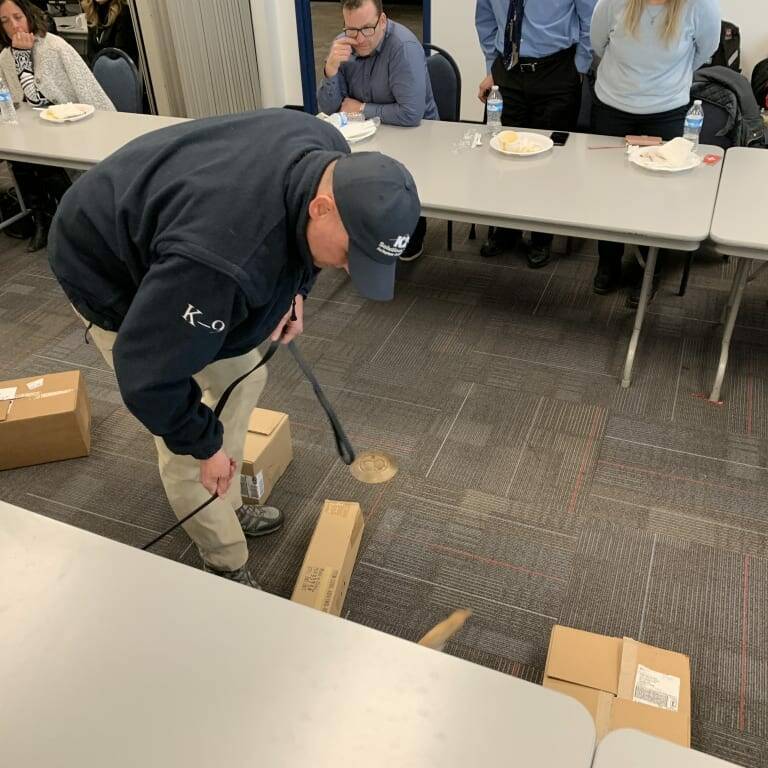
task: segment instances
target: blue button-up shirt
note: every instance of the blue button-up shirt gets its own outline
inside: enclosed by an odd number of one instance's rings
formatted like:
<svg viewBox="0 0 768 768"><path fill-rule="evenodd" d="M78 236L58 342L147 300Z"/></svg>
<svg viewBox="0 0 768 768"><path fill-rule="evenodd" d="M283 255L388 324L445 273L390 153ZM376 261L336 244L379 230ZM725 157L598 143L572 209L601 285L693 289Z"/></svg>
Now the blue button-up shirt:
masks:
<svg viewBox="0 0 768 768"><path fill-rule="evenodd" d="M592 53L590 37L591 19L597 0L528 0L525 5L520 53L521 57L540 58L551 55L577 44L576 63L577 69L582 73L588 72L592 63ZM490 72L494 61L504 52L505 36L510 0L476 0L475 22L480 44L486 59L487 71Z"/></svg>
<svg viewBox="0 0 768 768"><path fill-rule="evenodd" d="M403 126L416 126L424 119L439 119L427 70L424 50L415 35L402 25L387 19L387 28L381 44L369 57L353 57L342 64L336 76L323 79L318 90L318 105L323 112L332 113L339 111L344 98L350 97L365 103L364 114L366 118L380 117L382 123Z"/></svg>

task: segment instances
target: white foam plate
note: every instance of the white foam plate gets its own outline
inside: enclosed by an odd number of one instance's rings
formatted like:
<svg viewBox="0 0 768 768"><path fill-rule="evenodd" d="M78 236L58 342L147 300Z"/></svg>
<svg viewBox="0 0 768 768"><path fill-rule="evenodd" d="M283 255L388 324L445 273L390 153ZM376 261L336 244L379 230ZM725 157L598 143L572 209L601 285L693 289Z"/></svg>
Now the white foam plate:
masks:
<svg viewBox="0 0 768 768"><path fill-rule="evenodd" d="M550 151L554 145L553 141L547 136L541 134L517 131L519 139L516 146L535 145L537 148L533 151L509 151L502 148L498 140L498 136L494 136L490 142L490 146L496 151L505 155L520 157L533 157Z"/></svg>
<svg viewBox="0 0 768 768"><path fill-rule="evenodd" d="M642 151L630 153L629 158L630 162L644 169L656 172L665 173L677 173L691 170L702 164L702 158L694 152L691 152L689 161L683 166L673 167L666 164L655 161L650 158Z"/></svg>
<svg viewBox="0 0 768 768"><path fill-rule="evenodd" d="M72 106L79 108L83 110L82 114L75 116L61 119L54 116L49 109L45 109L39 112L41 118L46 121L59 124L67 122L76 122L90 116L95 112L95 108L93 105L85 104L73 104Z"/></svg>
<svg viewBox="0 0 768 768"><path fill-rule="evenodd" d="M377 132L377 124L369 120L364 122L352 122L340 129L341 132L350 144L364 140L371 137Z"/></svg>

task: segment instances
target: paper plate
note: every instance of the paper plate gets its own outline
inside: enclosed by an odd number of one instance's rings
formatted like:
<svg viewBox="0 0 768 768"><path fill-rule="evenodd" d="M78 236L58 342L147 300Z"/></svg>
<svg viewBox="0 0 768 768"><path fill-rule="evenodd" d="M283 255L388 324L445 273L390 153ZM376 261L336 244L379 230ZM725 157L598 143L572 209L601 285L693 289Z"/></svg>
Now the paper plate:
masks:
<svg viewBox="0 0 768 768"><path fill-rule="evenodd" d="M352 122L340 129L341 132L350 144L362 141L374 135L377 131L378 125L370 120L362 122Z"/></svg>
<svg viewBox="0 0 768 768"><path fill-rule="evenodd" d="M682 166L674 167L653 160L641 151L630 153L628 157L630 162L644 169L656 172L665 173L674 173L692 170L702 164L702 158L694 152L691 153L689 162Z"/></svg>
<svg viewBox="0 0 768 768"><path fill-rule="evenodd" d="M496 151L505 155L519 157L533 157L550 151L554 145L553 141L547 136L540 134L515 131L518 135L518 141L514 146L520 148L512 151L503 149L498 139L498 135L493 137L490 142L490 146Z"/></svg>
<svg viewBox="0 0 768 768"><path fill-rule="evenodd" d="M76 122L85 118L91 115L95 112L95 108L93 105L85 104L72 104L72 106L82 109L83 113L79 115L62 119L56 117L50 113L50 109L43 110L38 113L43 120L59 124L67 122Z"/></svg>

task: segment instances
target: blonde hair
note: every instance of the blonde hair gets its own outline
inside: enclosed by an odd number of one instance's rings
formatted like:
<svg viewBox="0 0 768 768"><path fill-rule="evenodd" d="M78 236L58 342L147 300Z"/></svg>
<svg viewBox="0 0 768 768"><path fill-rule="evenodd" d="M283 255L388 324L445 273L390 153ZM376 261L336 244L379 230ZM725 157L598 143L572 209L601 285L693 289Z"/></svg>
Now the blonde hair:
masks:
<svg viewBox="0 0 768 768"><path fill-rule="evenodd" d="M88 26L95 27L100 25L100 19L98 15L96 7L97 3L93 0L81 0L81 6L86 18ZM111 0L104 26L111 26L116 20L123 8L126 4L126 0Z"/></svg>
<svg viewBox="0 0 768 768"><path fill-rule="evenodd" d="M677 40L680 30L680 25L683 9L688 0L667 0L664 25L660 31L661 38L667 45ZM648 4L648 0L628 0L624 17L625 28L631 35L636 36L642 15Z"/></svg>

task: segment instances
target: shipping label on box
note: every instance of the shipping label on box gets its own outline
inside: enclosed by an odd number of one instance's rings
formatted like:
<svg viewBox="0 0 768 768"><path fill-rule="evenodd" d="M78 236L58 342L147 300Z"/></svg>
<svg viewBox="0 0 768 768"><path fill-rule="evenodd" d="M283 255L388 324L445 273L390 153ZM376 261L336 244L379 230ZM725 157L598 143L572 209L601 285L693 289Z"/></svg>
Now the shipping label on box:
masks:
<svg viewBox="0 0 768 768"><path fill-rule="evenodd" d="M69 371L0 382L0 469L17 468L89 455L90 447L90 408L84 381L80 371Z"/></svg>
<svg viewBox="0 0 768 768"><path fill-rule="evenodd" d="M317 523L292 595L292 601L338 616L341 612L361 541L364 524L361 508L358 503L326 500Z"/></svg>
<svg viewBox="0 0 768 768"><path fill-rule="evenodd" d="M598 741L610 731L620 728L634 728L685 746L690 746L690 660L684 655L643 644L629 638L612 638L555 625L552 631L543 685L577 699L589 710L595 721Z"/></svg>
<svg viewBox="0 0 768 768"><path fill-rule="evenodd" d="M260 505L265 503L277 482L292 460L293 456L289 419L287 414L256 408L251 415L244 445L244 455L241 472L241 492L244 503Z"/></svg>

